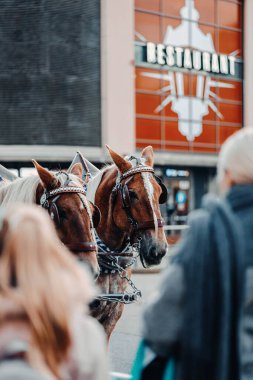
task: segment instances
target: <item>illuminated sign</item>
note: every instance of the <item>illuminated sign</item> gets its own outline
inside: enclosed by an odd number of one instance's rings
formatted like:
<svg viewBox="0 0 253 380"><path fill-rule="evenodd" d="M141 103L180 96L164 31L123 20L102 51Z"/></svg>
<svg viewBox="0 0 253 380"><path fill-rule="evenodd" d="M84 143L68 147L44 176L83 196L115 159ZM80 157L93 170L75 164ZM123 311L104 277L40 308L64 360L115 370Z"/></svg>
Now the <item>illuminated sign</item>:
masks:
<svg viewBox="0 0 253 380"><path fill-rule="evenodd" d="M231 55L230 56L222 55L205 51L192 50L188 48L176 47L171 45L157 44L150 42L148 42L146 46L146 57L147 63L153 64L166 65L170 67L175 67L179 68L192 69L199 71L204 71L209 73L222 74L229 74L233 76L235 75L235 57Z"/></svg>
<svg viewBox="0 0 253 380"><path fill-rule="evenodd" d="M157 44L149 41L136 43L136 64L146 68L159 69L159 72L149 71L144 71L140 73L141 76L160 80L161 87L157 89L163 96L159 105L153 110L154 114L159 113L170 104L171 110L178 115L178 131L189 141L194 141L196 137L200 136L203 131L203 118L210 113L210 109L216 114L219 119L223 119L223 116L219 109L221 99L216 92L215 88L224 88L228 89L234 87L233 83L221 80L224 78L233 80L241 77L241 64L232 52L230 55L220 54L216 51L211 33L204 33L199 24L199 13L194 4L194 0L185 0L185 5L180 9L181 23L174 28L170 25L167 26L162 43ZM187 91L187 82L185 78L188 74L188 70L193 70L196 85L192 88L192 92Z"/></svg>

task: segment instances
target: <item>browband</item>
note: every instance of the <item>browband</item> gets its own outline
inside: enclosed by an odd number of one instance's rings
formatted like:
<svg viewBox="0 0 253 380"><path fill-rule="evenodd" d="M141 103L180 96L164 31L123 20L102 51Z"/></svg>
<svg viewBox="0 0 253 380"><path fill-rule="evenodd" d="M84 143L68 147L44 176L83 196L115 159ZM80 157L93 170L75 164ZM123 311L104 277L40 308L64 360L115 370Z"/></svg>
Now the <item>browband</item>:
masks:
<svg viewBox="0 0 253 380"><path fill-rule="evenodd" d="M80 187L68 186L64 187L60 187L56 189L46 192L43 193L40 199L40 204L43 206L48 199L57 195L67 193L80 193L86 195L86 191Z"/></svg>
<svg viewBox="0 0 253 380"><path fill-rule="evenodd" d="M124 173L120 176L120 181L126 178L135 174L145 172L149 172L154 174L154 169L152 167L148 166L138 166L138 167L131 169Z"/></svg>

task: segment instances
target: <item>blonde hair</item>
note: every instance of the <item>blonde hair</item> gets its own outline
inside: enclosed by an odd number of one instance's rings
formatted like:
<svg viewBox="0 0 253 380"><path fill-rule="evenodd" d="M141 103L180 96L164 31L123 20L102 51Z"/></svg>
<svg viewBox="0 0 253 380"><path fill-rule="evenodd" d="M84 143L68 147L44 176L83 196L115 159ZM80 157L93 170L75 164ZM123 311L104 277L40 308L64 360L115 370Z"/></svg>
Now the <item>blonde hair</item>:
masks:
<svg viewBox="0 0 253 380"><path fill-rule="evenodd" d="M54 375L59 379L59 366L66 359L71 343L71 334L70 327L71 311L80 303L87 304L92 298L94 292L88 277L82 268L78 266L75 260L58 239L52 222L44 210L32 205L21 206L17 206L5 210L0 231L0 300L10 299L22 311L30 326L33 341L44 359L45 363ZM0 323L3 323L6 317L0 306Z"/></svg>
<svg viewBox="0 0 253 380"><path fill-rule="evenodd" d="M237 184L242 184L253 183L253 127L242 128L242 129L231 136L226 140L221 149L218 159L217 169L218 173L218 181L222 180L226 171L229 171L232 180Z"/></svg>

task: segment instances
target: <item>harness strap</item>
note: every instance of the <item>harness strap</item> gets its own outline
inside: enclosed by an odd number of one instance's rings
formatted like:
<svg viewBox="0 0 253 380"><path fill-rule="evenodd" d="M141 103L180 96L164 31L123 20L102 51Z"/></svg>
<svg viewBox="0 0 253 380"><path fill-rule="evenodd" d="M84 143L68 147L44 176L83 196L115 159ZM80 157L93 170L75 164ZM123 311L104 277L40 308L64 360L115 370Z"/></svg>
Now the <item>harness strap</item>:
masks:
<svg viewBox="0 0 253 380"><path fill-rule="evenodd" d="M155 228L155 224L154 220L149 220L151 221L148 221L134 225L131 227L135 230L143 230L153 228ZM161 219L157 219L157 224L158 228L162 228L164 225L164 221Z"/></svg>
<svg viewBox="0 0 253 380"><path fill-rule="evenodd" d="M43 207L47 208L45 205L48 199L49 199L58 195L66 193L78 193L86 195L86 190L80 187L70 186L65 186L52 190L48 192L45 191L42 195L40 199L40 203L42 206Z"/></svg>
<svg viewBox="0 0 253 380"><path fill-rule="evenodd" d="M153 173L154 175L154 169L152 167L146 166L142 165L144 166L139 166L135 168L129 170L124 173L120 176L120 180L118 181L121 181L126 178L135 174L145 172Z"/></svg>
<svg viewBox="0 0 253 380"><path fill-rule="evenodd" d="M93 242L77 242L75 243L65 244L70 251L75 252L86 252L97 251L97 247L95 243Z"/></svg>

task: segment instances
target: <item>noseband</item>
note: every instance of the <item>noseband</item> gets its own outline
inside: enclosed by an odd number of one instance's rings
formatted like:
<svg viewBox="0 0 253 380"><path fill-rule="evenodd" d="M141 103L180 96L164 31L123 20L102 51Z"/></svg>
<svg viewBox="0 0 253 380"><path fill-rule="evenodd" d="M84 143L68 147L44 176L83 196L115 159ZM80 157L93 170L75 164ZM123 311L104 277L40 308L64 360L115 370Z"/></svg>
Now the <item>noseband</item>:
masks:
<svg viewBox="0 0 253 380"><path fill-rule="evenodd" d="M62 194L71 193L82 194L86 196L86 190L79 187L71 186L66 185L50 191L45 190L40 199L40 205L47 210L52 220L55 222L56 226L60 226L61 220L58 210L57 204L56 203ZM87 252L96 251L98 246L93 242L80 242L76 243L64 244L70 251L75 252Z"/></svg>
<svg viewBox="0 0 253 380"><path fill-rule="evenodd" d="M132 179L135 174L140 173L147 172L152 174L161 188L162 192L159 198L159 203L161 204L167 202L167 190L161 179L155 175L154 170L152 167L141 165L133 168L124 173L117 178L116 184L112 191L112 199L114 203L117 195L120 194L121 205L126 214L131 227L129 236L131 237L134 233L151 228L155 228L155 222L153 218L153 220L145 221L141 223L138 223L133 216L131 209L131 201L129 193L128 184ZM161 219L157 219L157 224L158 228L162 228L164 225L164 221ZM123 185L122 182L125 178L127 180Z"/></svg>

